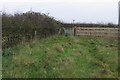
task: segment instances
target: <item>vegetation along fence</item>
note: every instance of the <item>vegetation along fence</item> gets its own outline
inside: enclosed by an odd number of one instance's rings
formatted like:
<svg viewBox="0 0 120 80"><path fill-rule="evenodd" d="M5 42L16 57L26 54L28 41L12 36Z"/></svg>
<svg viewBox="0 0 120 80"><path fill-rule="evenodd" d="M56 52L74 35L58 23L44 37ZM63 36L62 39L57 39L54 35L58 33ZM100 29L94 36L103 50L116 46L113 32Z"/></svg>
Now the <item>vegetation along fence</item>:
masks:
<svg viewBox="0 0 120 80"><path fill-rule="evenodd" d="M120 29L116 28L95 28L91 27L93 28L87 27L76 27L75 31L76 29L76 33L74 33L78 36L92 36L105 37L118 37L118 30ZM120 37L120 36L119 35L119 37Z"/></svg>

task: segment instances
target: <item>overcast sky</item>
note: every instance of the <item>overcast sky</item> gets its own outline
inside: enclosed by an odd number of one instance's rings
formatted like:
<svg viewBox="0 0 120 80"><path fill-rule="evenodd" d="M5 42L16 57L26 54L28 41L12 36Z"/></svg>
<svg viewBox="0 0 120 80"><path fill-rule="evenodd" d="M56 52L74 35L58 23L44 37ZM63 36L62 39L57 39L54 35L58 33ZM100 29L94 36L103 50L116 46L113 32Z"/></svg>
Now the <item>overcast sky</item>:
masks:
<svg viewBox="0 0 120 80"><path fill-rule="evenodd" d="M30 11L30 9L31 7L33 12L34 11L44 13L49 13L49 17L50 16L56 17L54 18L63 22L66 22L71 23L73 19L77 22L84 23L82 22L91 23L109 23L109 22L117 24L118 22L118 1L120 0L4 0L2 1L0 0L3 3L0 3L0 11L5 11L5 12L13 14L17 12L22 13L20 12L25 12Z"/></svg>

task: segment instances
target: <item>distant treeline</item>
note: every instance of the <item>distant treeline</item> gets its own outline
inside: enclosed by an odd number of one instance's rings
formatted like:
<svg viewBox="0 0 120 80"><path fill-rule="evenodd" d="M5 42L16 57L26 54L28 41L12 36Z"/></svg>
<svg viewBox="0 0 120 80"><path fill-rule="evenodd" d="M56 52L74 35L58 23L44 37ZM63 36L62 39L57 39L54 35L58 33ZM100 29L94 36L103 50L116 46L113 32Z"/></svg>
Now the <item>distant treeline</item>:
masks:
<svg viewBox="0 0 120 80"><path fill-rule="evenodd" d="M45 14L42 14L38 12L28 12L24 13L19 13L19 14L17 13L13 15L9 15L5 13L2 14L2 46L3 48L7 48L17 44L24 40L29 41L33 40L36 36L39 39L54 35L56 35L61 32L59 32L61 28L62 23L61 22L56 20L52 17L49 16Z"/></svg>

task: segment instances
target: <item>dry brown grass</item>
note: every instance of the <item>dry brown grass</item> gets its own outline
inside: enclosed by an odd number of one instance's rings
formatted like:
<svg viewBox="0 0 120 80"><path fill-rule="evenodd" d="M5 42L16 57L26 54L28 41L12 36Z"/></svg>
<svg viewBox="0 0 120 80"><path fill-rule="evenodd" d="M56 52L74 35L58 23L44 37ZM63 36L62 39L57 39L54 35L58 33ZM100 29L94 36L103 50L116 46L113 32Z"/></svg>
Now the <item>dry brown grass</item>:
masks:
<svg viewBox="0 0 120 80"><path fill-rule="evenodd" d="M63 47L59 44L55 44L54 47L55 50L60 53L63 53L64 51Z"/></svg>

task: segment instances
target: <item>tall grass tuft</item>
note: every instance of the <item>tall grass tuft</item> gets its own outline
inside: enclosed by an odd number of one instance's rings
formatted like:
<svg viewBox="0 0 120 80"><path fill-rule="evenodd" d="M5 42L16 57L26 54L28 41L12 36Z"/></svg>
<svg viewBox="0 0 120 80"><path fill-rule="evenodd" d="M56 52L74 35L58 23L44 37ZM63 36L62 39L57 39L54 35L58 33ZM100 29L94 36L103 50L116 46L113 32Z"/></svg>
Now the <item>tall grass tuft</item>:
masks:
<svg viewBox="0 0 120 80"><path fill-rule="evenodd" d="M55 50L60 53L63 53L64 51L63 47L59 44L55 44L54 47Z"/></svg>

